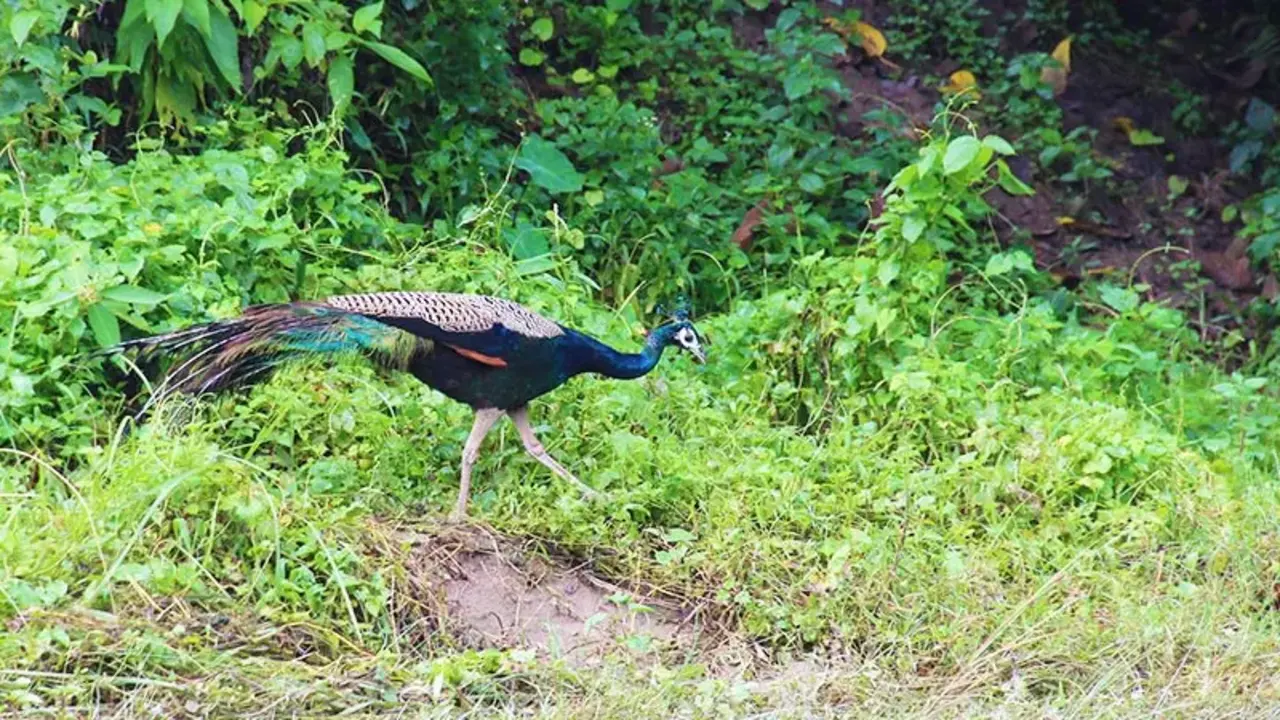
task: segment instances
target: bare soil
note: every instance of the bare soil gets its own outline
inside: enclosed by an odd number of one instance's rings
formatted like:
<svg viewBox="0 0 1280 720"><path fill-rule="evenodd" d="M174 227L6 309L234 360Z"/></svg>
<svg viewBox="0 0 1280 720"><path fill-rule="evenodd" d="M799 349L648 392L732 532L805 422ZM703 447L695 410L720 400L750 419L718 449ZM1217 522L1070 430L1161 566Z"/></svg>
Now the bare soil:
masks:
<svg viewBox="0 0 1280 720"><path fill-rule="evenodd" d="M408 590L419 606L433 616L429 624L444 630L464 647L532 650L540 657L560 659L575 665L590 664L608 655L628 652L640 657L656 653L689 653L713 645L701 609L607 580L582 562L538 548L532 541L507 538L479 526L444 526L408 531L400 529L391 534L407 554Z"/></svg>

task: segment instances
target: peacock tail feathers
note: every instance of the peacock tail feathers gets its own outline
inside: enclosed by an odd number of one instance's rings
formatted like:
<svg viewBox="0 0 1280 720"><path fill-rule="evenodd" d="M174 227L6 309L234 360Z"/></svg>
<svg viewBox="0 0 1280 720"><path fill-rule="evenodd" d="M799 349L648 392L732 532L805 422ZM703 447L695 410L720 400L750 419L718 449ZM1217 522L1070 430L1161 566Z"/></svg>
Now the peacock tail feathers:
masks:
<svg viewBox="0 0 1280 720"><path fill-rule="evenodd" d="M420 319L449 333L473 333L489 331L496 323L527 337L548 338L563 335L564 331L560 325L511 301L490 296L435 292L384 292L380 293L347 295L330 298L324 302L330 306L373 317L392 317Z"/></svg>
<svg viewBox="0 0 1280 720"><path fill-rule="evenodd" d="M239 317L192 327L181 331L124 343L121 348L139 350L139 365L146 366L167 362L171 365L139 414L143 415L158 402L175 394L197 395L260 382L285 363L335 359L344 355L361 355L391 369L406 369L416 354L430 350L432 342L365 316L320 303L296 303L250 307Z"/></svg>

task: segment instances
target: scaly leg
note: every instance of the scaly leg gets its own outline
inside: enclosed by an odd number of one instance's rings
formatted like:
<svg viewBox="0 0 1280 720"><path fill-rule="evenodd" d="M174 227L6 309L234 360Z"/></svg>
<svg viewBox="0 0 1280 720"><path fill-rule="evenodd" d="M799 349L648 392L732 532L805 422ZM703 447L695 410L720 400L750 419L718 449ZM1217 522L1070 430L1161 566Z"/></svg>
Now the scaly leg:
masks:
<svg viewBox="0 0 1280 720"><path fill-rule="evenodd" d="M519 433L525 448L528 453L555 473L575 486L588 498L597 498L599 494L579 480L552 457L533 433L527 406L510 411L508 414L512 419Z"/></svg>
<svg viewBox="0 0 1280 720"><path fill-rule="evenodd" d="M479 409L476 413L472 429L464 447L462 455L460 489L455 509L450 518L453 522L460 521L466 517L470 486L472 468L478 457L480 447L486 435L497 421L502 417L503 411L496 409Z"/></svg>

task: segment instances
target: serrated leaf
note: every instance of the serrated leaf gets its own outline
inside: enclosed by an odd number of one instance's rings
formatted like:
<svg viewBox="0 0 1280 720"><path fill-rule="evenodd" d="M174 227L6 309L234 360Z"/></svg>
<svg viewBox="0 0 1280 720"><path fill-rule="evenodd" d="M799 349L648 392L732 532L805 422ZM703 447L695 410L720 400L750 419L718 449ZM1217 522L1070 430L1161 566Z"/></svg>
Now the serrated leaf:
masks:
<svg viewBox="0 0 1280 720"><path fill-rule="evenodd" d="M520 64L530 67L535 67L541 65L545 59L545 55L540 51L529 47L525 47L520 50L518 57Z"/></svg>
<svg viewBox="0 0 1280 720"><path fill-rule="evenodd" d="M11 35L16 44L20 47L25 43L33 27L40 18L40 13L35 10L24 10L14 14L11 18L9 24Z"/></svg>
<svg viewBox="0 0 1280 720"><path fill-rule="evenodd" d="M950 175L963 171L977 158L982 148L980 141L974 136L965 135L951 140L943 157L943 167L945 174Z"/></svg>
<svg viewBox="0 0 1280 720"><path fill-rule="evenodd" d="M351 56L341 55L334 59L330 65L327 77L327 84L333 108L333 114L341 118L353 98L354 82L353 62Z"/></svg>
<svg viewBox="0 0 1280 720"><path fill-rule="evenodd" d="M111 347L117 345L121 340L119 324L115 316L101 303L96 303L89 308L86 314L86 318L95 338L101 347Z"/></svg>
<svg viewBox="0 0 1280 720"><path fill-rule="evenodd" d="M981 140L983 145L1002 155L1009 156L1016 154L1016 151L1010 143L1002 137L995 135L988 135Z"/></svg>
<svg viewBox="0 0 1280 720"><path fill-rule="evenodd" d="M183 0L145 0L146 17L153 27L156 34L156 43L158 47L163 47L165 41L173 29L183 8Z"/></svg>
<svg viewBox="0 0 1280 720"><path fill-rule="evenodd" d="M539 40L543 42L549 41L554 34L554 23L552 19L546 17L542 17L534 21L530 27L531 33Z"/></svg>
<svg viewBox="0 0 1280 720"><path fill-rule="evenodd" d="M553 144L536 135L532 135L524 142L515 161L515 166L530 173L531 179L534 183L553 193L576 192L581 190L583 183L583 177L573 166L570 160Z"/></svg>
<svg viewBox="0 0 1280 720"><path fill-rule="evenodd" d="M327 50L324 31L318 22L311 22L304 25L302 35L304 56L309 66L317 68L323 60Z"/></svg>
<svg viewBox="0 0 1280 720"><path fill-rule="evenodd" d="M101 294L102 299L149 307L155 306L165 299L165 295L140 287L124 284L105 289Z"/></svg>
<svg viewBox="0 0 1280 720"><path fill-rule="evenodd" d="M424 82L429 84L433 82L430 75L420 63L398 48L380 42L366 42L365 45L391 64Z"/></svg>
<svg viewBox="0 0 1280 720"><path fill-rule="evenodd" d="M353 14L352 25L357 33L369 32L378 37L381 31L381 22L380 17L383 10L384 3L380 0L360 8Z"/></svg>

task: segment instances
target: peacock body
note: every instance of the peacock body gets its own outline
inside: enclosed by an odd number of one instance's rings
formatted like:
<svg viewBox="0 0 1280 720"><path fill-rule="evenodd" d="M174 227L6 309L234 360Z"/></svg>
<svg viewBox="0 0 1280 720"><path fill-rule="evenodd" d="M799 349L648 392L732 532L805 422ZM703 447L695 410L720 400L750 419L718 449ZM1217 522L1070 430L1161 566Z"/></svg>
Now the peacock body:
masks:
<svg viewBox="0 0 1280 720"><path fill-rule="evenodd" d="M168 361L170 366L140 414L144 414L159 401L174 394L198 395L261 382L282 364L302 360L323 361L349 354L359 354L391 369L408 372L429 386L477 410L475 421L463 452L460 490L455 516L465 515L472 469L485 434L505 414L512 418L530 455L589 495L593 492L552 458L533 434L527 404L579 374L592 373L618 379L639 378L655 368L667 345L675 345L705 362L699 333L683 314L650 332L641 353L623 353L585 334L563 326L508 300L489 296L432 292L386 292L337 296L318 302L301 302L251 307L238 317L126 343L121 347L140 350L141 366Z"/></svg>

